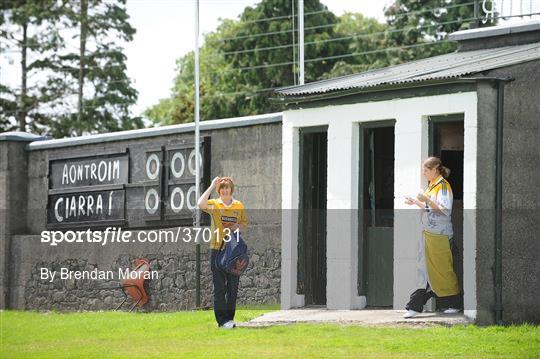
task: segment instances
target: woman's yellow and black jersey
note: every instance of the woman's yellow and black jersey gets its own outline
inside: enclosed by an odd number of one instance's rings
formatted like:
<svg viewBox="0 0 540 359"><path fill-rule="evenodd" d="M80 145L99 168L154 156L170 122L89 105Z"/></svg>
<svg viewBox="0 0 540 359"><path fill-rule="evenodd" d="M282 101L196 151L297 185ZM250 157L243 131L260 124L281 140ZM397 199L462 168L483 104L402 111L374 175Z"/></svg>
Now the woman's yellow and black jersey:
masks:
<svg viewBox="0 0 540 359"><path fill-rule="evenodd" d="M222 240L227 233L224 230L227 226L236 223L242 224L247 226L248 221L243 203L239 200L233 199L232 203L228 207L220 198L208 200L208 207L203 211L210 215L212 220L211 223L211 235L210 248L215 249L220 249Z"/></svg>
<svg viewBox="0 0 540 359"><path fill-rule="evenodd" d="M453 197L452 189L448 181L440 175L429 183L428 187L424 193L427 196L441 208L442 213L432 210L427 205L423 214L422 221L425 230L432 233L447 235L451 237L453 234L453 230L451 220Z"/></svg>

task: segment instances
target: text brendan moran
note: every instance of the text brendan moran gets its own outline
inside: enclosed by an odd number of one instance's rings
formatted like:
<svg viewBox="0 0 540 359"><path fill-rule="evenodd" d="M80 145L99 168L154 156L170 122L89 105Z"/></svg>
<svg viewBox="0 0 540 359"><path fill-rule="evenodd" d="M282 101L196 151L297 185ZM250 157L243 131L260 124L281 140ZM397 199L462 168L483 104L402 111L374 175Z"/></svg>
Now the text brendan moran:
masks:
<svg viewBox="0 0 540 359"><path fill-rule="evenodd" d="M64 267L57 271L50 270L42 267L40 270L40 276L41 280L53 282L56 279L72 279L79 280L83 279L102 280L112 280L135 279L159 279L158 271L149 271L145 272L139 271L135 271L129 268L120 268L116 271L108 270L98 270L97 268L90 270L72 270Z"/></svg>

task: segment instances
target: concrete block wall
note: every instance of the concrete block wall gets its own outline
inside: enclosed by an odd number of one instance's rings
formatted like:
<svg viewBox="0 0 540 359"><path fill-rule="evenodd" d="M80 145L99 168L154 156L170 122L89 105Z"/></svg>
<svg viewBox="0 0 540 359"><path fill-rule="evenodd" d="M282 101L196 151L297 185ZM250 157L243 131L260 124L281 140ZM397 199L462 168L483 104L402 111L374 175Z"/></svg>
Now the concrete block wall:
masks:
<svg viewBox="0 0 540 359"><path fill-rule="evenodd" d="M34 140L40 139L40 136L26 134L18 132L0 135L0 308L4 308L9 307L10 303L9 292L13 261L10 256L12 239L12 235L24 232L26 223L27 183L27 169L28 157L25 148L26 144Z"/></svg>
<svg viewBox="0 0 540 359"><path fill-rule="evenodd" d="M497 95L491 84L487 82L483 82L478 85L478 126L477 139L478 143L477 158L477 170L476 175L479 180L477 185L476 236L476 274L477 320L481 322L490 323L494 322L494 278L493 274L494 266L495 210L495 186L496 122L497 110L496 101Z"/></svg>
<svg viewBox="0 0 540 359"><path fill-rule="evenodd" d="M540 260L540 194L537 190L540 186L540 180L538 166L540 162L539 136L540 132L540 98L538 92L538 83L540 83L540 60L503 68L489 72L486 76L501 77L512 77L513 81L506 83L504 93L503 158L503 218L502 225L503 321L508 323L531 322L540 322L540 268L538 264ZM481 83L478 89L478 115L478 161L477 174L478 178L477 249L477 276L478 320L483 323L493 323L495 303L494 285L495 231L495 187L496 121L496 90L487 83Z"/></svg>

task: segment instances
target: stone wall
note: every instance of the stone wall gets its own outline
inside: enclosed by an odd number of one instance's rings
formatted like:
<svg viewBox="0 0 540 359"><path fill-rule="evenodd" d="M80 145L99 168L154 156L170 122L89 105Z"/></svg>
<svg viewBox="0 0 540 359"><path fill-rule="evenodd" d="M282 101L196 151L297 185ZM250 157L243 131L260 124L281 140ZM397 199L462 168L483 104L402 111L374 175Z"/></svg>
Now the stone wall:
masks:
<svg viewBox="0 0 540 359"><path fill-rule="evenodd" d="M118 268L131 268L136 257L149 259L152 269L158 272L159 278L148 282L150 300L143 310L160 311L186 310L195 308L196 268L195 246L191 244L167 244L161 247L154 244L121 245L108 248L91 244L85 244L61 248L48 246L39 242L41 237L33 235L21 235L13 237L14 244L11 256L15 263L16 282L21 283L12 293L12 302L16 308L47 310L111 310L121 303L124 298L116 275ZM279 241L250 244L250 265L240 280L238 304L263 304L278 303L280 294L280 251L276 247ZM114 280L74 279L60 279L58 274L52 282L40 279L40 267L58 271L63 267L73 271L98 269L103 271L112 270L115 275ZM204 246L201 255L201 307L212 307L212 278L209 262L209 253ZM122 308L129 309L128 301Z"/></svg>

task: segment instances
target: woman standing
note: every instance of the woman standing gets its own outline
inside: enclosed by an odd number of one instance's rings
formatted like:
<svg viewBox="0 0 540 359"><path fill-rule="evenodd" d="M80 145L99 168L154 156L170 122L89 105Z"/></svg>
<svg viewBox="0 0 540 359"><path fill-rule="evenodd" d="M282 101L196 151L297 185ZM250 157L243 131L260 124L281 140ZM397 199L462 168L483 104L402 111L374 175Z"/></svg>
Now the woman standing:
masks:
<svg viewBox="0 0 540 359"><path fill-rule="evenodd" d="M247 222L247 217L245 213L244 205L238 200L232 197L234 190L234 183L230 177L215 177L212 182L210 187L203 193L198 201L199 208L207 213L211 215L211 237L210 246L211 250L210 261L214 292L214 310L215 316L218 326L227 329L231 329L236 326L234 319L239 280L239 277L225 272L216 267L216 257L222 247L223 240L237 229L241 233L246 230ZM216 199L209 199L211 193L215 189L219 197Z"/></svg>
<svg viewBox="0 0 540 359"><path fill-rule="evenodd" d="M419 258L422 286L411 294L410 300L406 306L407 311L403 317L412 318L422 311L425 304L432 297L436 297L441 308L446 308L443 312L448 314L459 312L460 302L460 291L457 277L453 269L453 260L450 245L453 234L451 218L453 196L451 187L446 178L450 175L450 170L442 165L441 160L436 157L430 157L423 162L423 175L429 182L428 188L415 199L407 197L405 203L409 205L415 204L423 210L422 218L423 230L422 240L419 249Z"/></svg>

